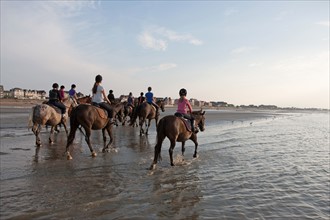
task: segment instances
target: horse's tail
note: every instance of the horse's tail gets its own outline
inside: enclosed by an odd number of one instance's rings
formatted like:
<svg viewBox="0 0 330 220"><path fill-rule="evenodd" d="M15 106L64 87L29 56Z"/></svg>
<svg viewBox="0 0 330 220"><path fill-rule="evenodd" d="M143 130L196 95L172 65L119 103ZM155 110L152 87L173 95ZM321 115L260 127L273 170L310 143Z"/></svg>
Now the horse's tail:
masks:
<svg viewBox="0 0 330 220"><path fill-rule="evenodd" d="M28 130L30 130L32 128L33 124L33 116L35 107L32 107L32 108L29 115L28 122Z"/></svg>

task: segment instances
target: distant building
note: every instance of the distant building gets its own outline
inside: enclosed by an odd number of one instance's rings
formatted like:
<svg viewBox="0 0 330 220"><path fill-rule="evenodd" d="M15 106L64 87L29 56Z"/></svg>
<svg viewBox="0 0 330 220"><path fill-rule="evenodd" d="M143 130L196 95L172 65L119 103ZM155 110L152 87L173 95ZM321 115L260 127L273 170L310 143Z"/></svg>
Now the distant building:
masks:
<svg viewBox="0 0 330 220"><path fill-rule="evenodd" d="M4 96L4 89L3 85L0 85L0 98L3 98Z"/></svg>
<svg viewBox="0 0 330 220"><path fill-rule="evenodd" d="M10 89L10 96L11 98L20 99L24 98L24 93L23 89L19 88L12 88L14 89Z"/></svg>

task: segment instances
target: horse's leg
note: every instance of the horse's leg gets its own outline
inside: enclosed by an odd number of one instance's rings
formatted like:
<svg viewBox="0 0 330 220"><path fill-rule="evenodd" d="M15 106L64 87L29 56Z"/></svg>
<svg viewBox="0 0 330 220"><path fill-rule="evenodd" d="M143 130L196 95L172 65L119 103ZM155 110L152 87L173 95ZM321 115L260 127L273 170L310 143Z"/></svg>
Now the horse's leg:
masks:
<svg viewBox="0 0 330 220"><path fill-rule="evenodd" d="M175 143L175 139L171 140L170 139L170 144L171 142L169 152L170 158L171 166L174 166L173 159L173 152L175 145L176 141Z"/></svg>
<svg viewBox="0 0 330 220"><path fill-rule="evenodd" d="M185 148L185 141L183 141L182 144L182 156L184 156Z"/></svg>
<svg viewBox="0 0 330 220"><path fill-rule="evenodd" d="M67 137L68 135L68 131L66 123L62 123L64 127Z"/></svg>
<svg viewBox="0 0 330 220"><path fill-rule="evenodd" d="M105 149L106 145L106 141L105 128L102 129L103 142L104 146L103 149Z"/></svg>
<svg viewBox="0 0 330 220"><path fill-rule="evenodd" d="M143 128L145 119L143 118L139 119L140 120L140 124L139 122L140 126L140 135L141 137L143 133L144 135L144 129Z"/></svg>
<svg viewBox="0 0 330 220"><path fill-rule="evenodd" d="M161 147L163 142L165 138L165 135L158 133L157 136L157 142L155 146L154 153L154 159L152 164L150 168L150 170L151 170L155 169L157 162L161 160Z"/></svg>
<svg viewBox="0 0 330 220"><path fill-rule="evenodd" d="M197 149L198 147L197 136L194 132L190 138L194 143L195 145L195 149L193 157L196 158L197 156Z"/></svg>
<svg viewBox="0 0 330 220"><path fill-rule="evenodd" d="M36 146L39 147L41 146L41 141L39 135L41 129L41 125L36 123L33 125L33 126L32 130L36 137Z"/></svg>
<svg viewBox="0 0 330 220"><path fill-rule="evenodd" d="M106 129L110 138L109 143L103 148L102 152L106 152L106 151L112 143L113 141L113 140L112 125L110 124L109 123L106 127Z"/></svg>
<svg viewBox="0 0 330 220"><path fill-rule="evenodd" d="M85 128L85 139L87 143L92 154L92 157L96 157L97 155L95 151L93 149L91 145L90 139L91 133L91 128Z"/></svg>
<svg viewBox="0 0 330 220"><path fill-rule="evenodd" d="M55 127L56 126L52 126L51 129L49 137L49 143L52 144L54 143L53 138Z"/></svg>
<svg viewBox="0 0 330 220"><path fill-rule="evenodd" d="M68 160L72 159L72 155L71 157L69 150L69 146L72 144L75 137L76 131L78 127L77 125L71 125L70 130L70 132L67 140L66 151L67 158Z"/></svg>
<svg viewBox="0 0 330 220"><path fill-rule="evenodd" d="M151 120L153 119L148 119L148 123L146 125L146 135L148 135L148 131L151 124Z"/></svg>

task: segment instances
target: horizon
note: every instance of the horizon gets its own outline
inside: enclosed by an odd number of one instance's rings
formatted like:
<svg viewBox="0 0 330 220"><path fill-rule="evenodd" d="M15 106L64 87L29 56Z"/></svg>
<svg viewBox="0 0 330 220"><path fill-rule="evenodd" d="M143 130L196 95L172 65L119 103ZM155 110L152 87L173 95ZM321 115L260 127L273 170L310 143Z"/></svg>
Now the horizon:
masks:
<svg viewBox="0 0 330 220"><path fill-rule="evenodd" d="M326 110L330 110L330 107L329 109L325 108L307 107L301 108L293 106L277 106L273 104L269 103L270 104L262 104L258 105L251 103L247 105L245 104L236 104L229 102L225 100L213 100L197 99L193 97L192 97L187 100L189 100L194 99L200 102L212 103L213 102L217 103L218 102L224 102L228 104L226 105L233 105L234 107L247 106L245 107L253 106L257 107L264 106L276 106L276 108L289 109L287 108L300 109L309 109ZM46 97L48 97L48 92L45 90L31 89L15 87L8 90L6 91L9 91L16 88L18 89L34 91L43 91L47 93ZM169 98L173 100L175 100L179 99L179 97L173 98L169 96L157 97L155 95L155 98ZM126 94L121 94L116 97L115 95L115 98L119 98L122 96L129 96ZM92 95L90 94L87 95L78 91L75 92L80 93L85 96ZM133 96L134 99L140 97L138 96ZM70 92L68 91L70 90L65 90L66 93ZM1 85L0 86L4 86L2 87L5 88L5 86ZM212 106L215 107L220 107L218 106ZM4 98L2 99L6 99L8 98ZM109 93L105 94L108 95ZM14 98L9 98L12 99Z"/></svg>
<svg viewBox="0 0 330 220"><path fill-rule="evenodd" d="M76 91L87 95L91 93L95 76L100 73L103 77L102 84L107 93L112 88L116 97L131 92L137 98L141 92L147 93L147 87L151 86L155 97L169 97L176 99L181 88L186 88L188 92L187 98L208 101L218 100L237 105L275 105L279 107L290 106L298 108L308 108L329 109L329 65L329 7L330 1L246 1L206 1L169 2L131 1L25 1L1 1L1 84L6 88L34 88L48 92L54 82L65 86L68 91L72 83L77 85Z"/></svg>

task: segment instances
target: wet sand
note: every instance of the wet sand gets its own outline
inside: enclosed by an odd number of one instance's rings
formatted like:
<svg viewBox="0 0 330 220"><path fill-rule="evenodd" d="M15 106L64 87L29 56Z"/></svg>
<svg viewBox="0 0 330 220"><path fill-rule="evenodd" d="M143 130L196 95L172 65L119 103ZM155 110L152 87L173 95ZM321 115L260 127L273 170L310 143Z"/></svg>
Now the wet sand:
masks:
<svg viewBox="0 0 330 220"><path fill-rule="evenodd" d="M199 210L193 208L199 201L202 196L201 190L198 186L198 176L194 175L194 170L198 169L198 159L192 159L192 141L187 146L186 158L183 162L181 157L176 157L175 163L185 169L171 169L168 159L168 150L169 142L165 139L164 146L164 162L157 167L157 176L147 170L152 161L156 134L154 120L147 136L139 136L138 128L119 126L114 128L114 139L113 147L117 148L108 153L100 153L103 146L101 131L93 131L92 136L92 143L98 154L96 158L91 158L89 150L82 134L78 132L71 149L73 160L67 161L64 155L66 140L66 136L63 130L55 136L55 144L48 144L48 131L44 127L41 133L42 147L35 147L35 138L31 131L27 131L27 124L28 116L32 106L20 103L15 105L1 105L1 127L1 148L0 152L1 170L0 179L1 183L0 214L1 219L77 219L81 218L92 219L126 218L143 219L165 219L177 216L179 218L199 218ZM251 123L251 121L276 117L276 113L265 112L231 111L224 111L206 110L206 125L227 122ZM171 184L181 184L182 194L178 197L178 192L172 191ZM175 113L173 108L166 108L166 112L161 112L161 116ZM172 201L181 209L182 214L171 205ZM180 150L179 144L175 152L179 154ZM162 206L152 205L165 202ZM198 134L203 138L203 133Z"/></svg>

